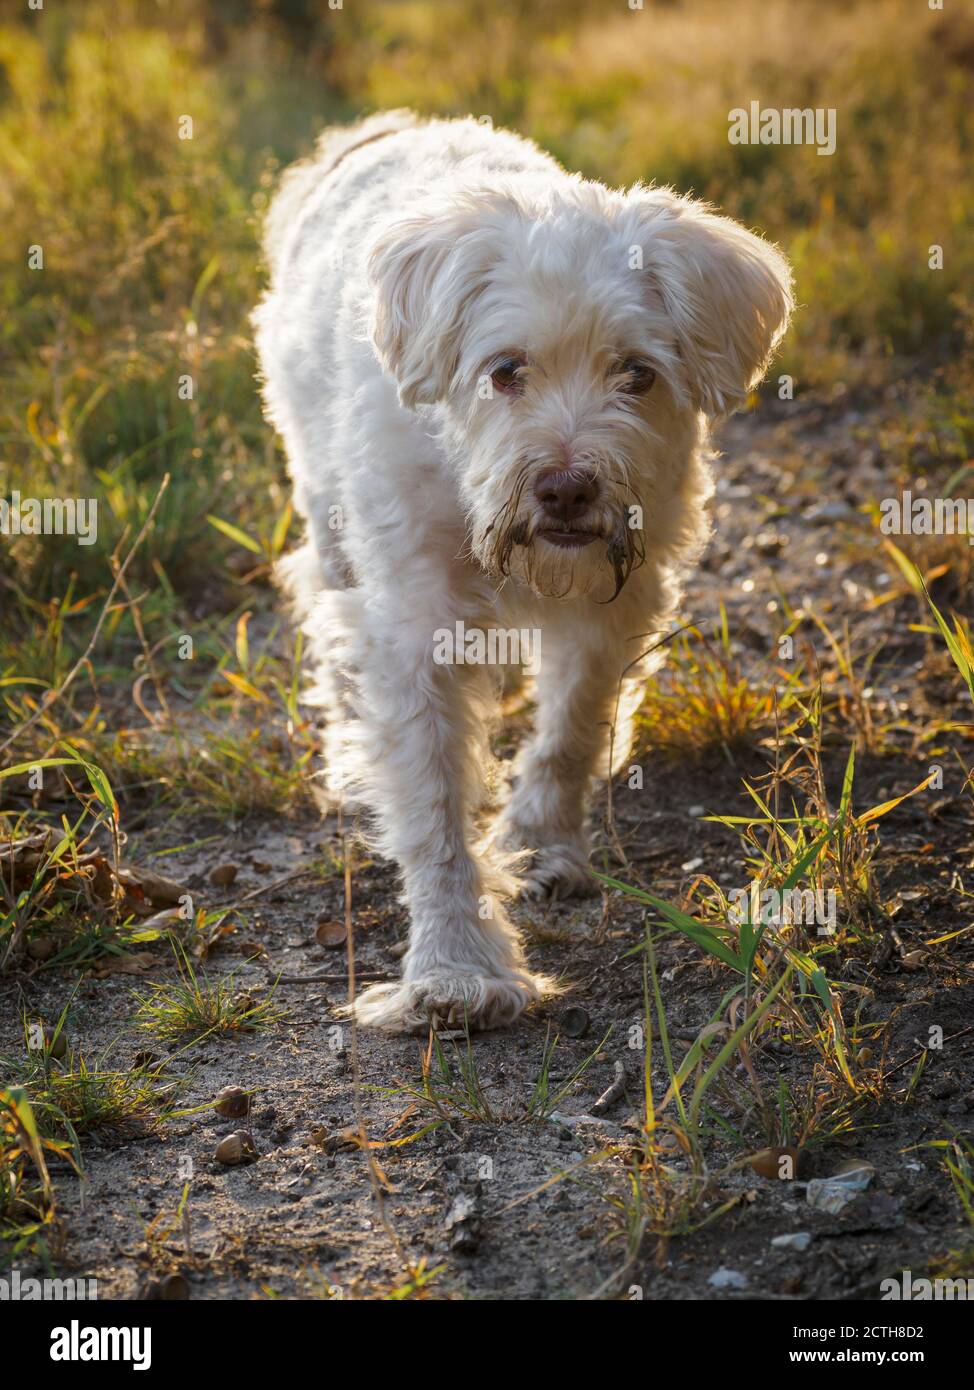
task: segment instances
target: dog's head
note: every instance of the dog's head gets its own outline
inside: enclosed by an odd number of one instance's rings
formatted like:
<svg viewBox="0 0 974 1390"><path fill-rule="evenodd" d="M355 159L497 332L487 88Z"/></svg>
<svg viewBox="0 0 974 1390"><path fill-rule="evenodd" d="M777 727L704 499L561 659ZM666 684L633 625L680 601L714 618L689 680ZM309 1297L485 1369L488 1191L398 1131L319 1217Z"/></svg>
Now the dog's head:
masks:
<svg viewBox="0 0 974 1390"><path fill-rule="evenodd" d="M653 541L655 525L680 487L700 414L713 418L736 409L764 372L792 309L790 271L774 246L690 198L640 186L624 194L578 179L539 190L537 176L511 175L500 186L446 193L386 226L371 249L372 339L379 358L397 380L401 402L409 407L440 406L447 441L458 465L472 553L490 575L519 577L543 595L614 597Z"/></svg>

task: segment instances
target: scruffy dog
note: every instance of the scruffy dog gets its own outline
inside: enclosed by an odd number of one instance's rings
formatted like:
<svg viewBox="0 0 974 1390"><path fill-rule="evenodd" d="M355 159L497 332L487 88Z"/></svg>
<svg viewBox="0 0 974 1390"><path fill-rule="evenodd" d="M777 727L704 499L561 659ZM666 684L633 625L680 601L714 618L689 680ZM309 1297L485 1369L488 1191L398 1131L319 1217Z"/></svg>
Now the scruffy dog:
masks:
<svg viewBox="0 0 974 1390"><path fill-rule="evenodd" d="M590 888L586 805L592 779L628 755L627 726L651 661L637 659L673 616L680 570L697 557L706 536L705 506L712 490L708 445L709 423L736 408L763 374L792 309L790 269L775 246L665 187L613 190L569 173L529 141L474 120L428 121L396 111L323 136L314 157L289 169L268 217L266 243L272 283L254 316L267 412L285 442L307 541L281 568L311 642L327 721L325 774L333 794L370 808L376 847L399 864L411 921L402 981L365 990L354 1007L360 1023L398 1031L425 1027L431 1018L486 1028L511 1021L550 984L531 972L504 903L517 893L565 895ZM523 653L535 643L537 728L519 756L507 804L486 823L500 786L488 743L499 690L497 662Z"/></svg>

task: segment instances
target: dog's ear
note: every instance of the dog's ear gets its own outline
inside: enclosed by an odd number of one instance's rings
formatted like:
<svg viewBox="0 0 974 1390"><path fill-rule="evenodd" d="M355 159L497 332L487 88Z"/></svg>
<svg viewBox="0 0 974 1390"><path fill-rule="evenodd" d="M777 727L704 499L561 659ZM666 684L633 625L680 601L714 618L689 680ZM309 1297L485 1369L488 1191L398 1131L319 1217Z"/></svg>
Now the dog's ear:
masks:
<svg viewBox="0 0 974 1390"><path fill-rule="evenodd" d="M794 308L791 268L777 247L730 219L713 213L707 205L669 190L639 188L629 195L637 210L643 270L651 275L676 333L690 398L695 406L711 417L728 413L744 402L750 389L761 380Z"/></svg>
<svg viewBox="0 0 974 1390"><path fill-rule="evenodd" d="M380 231L369 251L367 266L373 293L371 339L379 360L397 381L401 403L410 408L440 401L449 391L457 373L464 331L500 245L500 210L495 201L468 196L429 203L414 215L392 221Z"/></svg>

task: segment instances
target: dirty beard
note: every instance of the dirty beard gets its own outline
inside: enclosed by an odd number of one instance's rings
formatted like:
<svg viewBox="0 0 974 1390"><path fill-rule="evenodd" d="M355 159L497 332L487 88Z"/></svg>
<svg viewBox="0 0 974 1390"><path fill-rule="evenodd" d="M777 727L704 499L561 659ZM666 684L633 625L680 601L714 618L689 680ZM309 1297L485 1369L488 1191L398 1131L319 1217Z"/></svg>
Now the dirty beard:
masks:
<svg viewBox="0 0 974 1390"><path fill-rule="evenodd" d="M486 569L497 579L509 578L511 559L516 549L524 551L524 578L541 592L557 598L566 596L572 590L573 572L569 571L567 584L558 592L551 592L546 588L538 551L533 544L535 532L529 521L519 514L524 491L531 470L525 468L520 472L507 499L484 532L483 540L487 544ZM618 596L632 572L644 562L645 554L642 532L627 525L626 511L621 511L614 529L605 540L604 563L585 586L586 593L605 568L611 569L614 581L614 591L605 602L611 602Z"/></svg>

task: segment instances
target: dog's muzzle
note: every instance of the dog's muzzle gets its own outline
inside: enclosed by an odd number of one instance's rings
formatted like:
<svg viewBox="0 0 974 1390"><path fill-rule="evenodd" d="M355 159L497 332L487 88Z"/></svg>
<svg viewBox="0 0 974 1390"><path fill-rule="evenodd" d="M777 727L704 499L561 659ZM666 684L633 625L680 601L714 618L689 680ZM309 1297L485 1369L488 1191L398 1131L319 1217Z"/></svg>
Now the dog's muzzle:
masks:
<svg viewBox="0 0 974 1390"><path fill-rule="evenodd" d="M572 551L589 545L602 538L601 529L584 523L599 495L599 485L594 474L582 468L545 468L535 477L533 493L543 518L535 533L540 539L558 548Z"/></svg>

